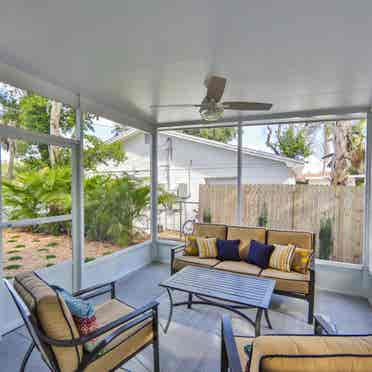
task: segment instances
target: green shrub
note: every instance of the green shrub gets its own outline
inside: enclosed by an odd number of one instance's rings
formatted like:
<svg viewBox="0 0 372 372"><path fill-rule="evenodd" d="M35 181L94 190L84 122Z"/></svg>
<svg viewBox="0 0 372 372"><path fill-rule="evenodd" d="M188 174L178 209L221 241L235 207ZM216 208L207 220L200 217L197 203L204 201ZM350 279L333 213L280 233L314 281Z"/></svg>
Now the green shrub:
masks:
<svg viewBox="0 0 372 372"><path fill-rule="evenodd" d="M15 239L10 239L6 242L10 243L14 243L18 241Z"/></svg>
<svg viewBox="0 0 372 372"><path fill-rule="evenodd" d="M23 259L22 256L11 256L9 259L9 261L13 261L22 260Z"/></svg>
<svg viewBox="0 0 372 372"><path fill-rule="evenodd" d="M24 248L27 246L23 244L18 244L14 247L17 248Z"/></svg>
<svg viewBox="0 0 372 372"><path fill-rule="evenodd" d="M4 269L7 270L16 270L21 268L23 266L19 264L10 264L12 265L5 266Z"/></svg>
<svg viewBox="0 0 372 372"><path fill-rule="evenodd" d="M21 251L17 250L11 250L6 253L10 254L18 253Z"/></svg>
<svg viewBox="0 0 372 372"><path fill-rule="evenodd" d="M263 206L261 213L261 214L258 219L258 226L263 227L268 227L268 212L266 203L264 203Z"/></svg>
<svg viewBox="0 0 372 372"><path fill-rule="evenodd" d="M50 247L54 247L59 245L59 243L55 242L50 242L45 246Z"/></svg>
<svg viewBox="0 0 372 372"><path fill-rule="evenodd" d="M212 221L212 217L210 209L205 209L203 212L203 222L206 223L211 223Z"/></svg>
<svg viewBox="0 0 372 372"><path fill-rule="evenodd" d="M38 251L41 252L49 252L49 249L45 248L39 248Z"/></svg>
<svg viewBox="0 0 372 372"><path fill-rule="evenodd" d="M84 261L86 263L90 262L95 260L95 258L93 257L86 257Z"/></svg>
<svg viewBox="0 0 372 372"><path fill-rule="evenodd" d="M109 255L113 253L112 251L106 251L108 252L104 252L103 255L106 256L104 255Z"/></svg>
<svg viewBox="0 0 372 372"><path fill-rule="evenodd" d="M50 267L55 265L55 263L48 263L47 262L46 267Z"/></svg>
<svg viewBox="0 0 372 372"><path fill-rule="evenodd" d="M329 260L329 259L331 255L333 246L332 229L332 222L331 218L327 217L322 217L320 224L319 239L319 257L320 259Z"/></svg>
<svg viewBox="0 0 372 372"><path fill-rule="evenodd" d="M47 260L54 259L56 258L56 255L52 254L48 255L46 257Z"/></svg>
<svg viewBox="0 0 372 372"><path fill-rule="evenodd" d="M9 237L12 239L16 239L20 238L20 235L16 235Z"/></svg>
<svg viewBox="0 0 372 372"><path fill-rule="evenodd" d="M39 240L41 239L33 239L32 242L36 242L36 243L41 241Z"/></svg>

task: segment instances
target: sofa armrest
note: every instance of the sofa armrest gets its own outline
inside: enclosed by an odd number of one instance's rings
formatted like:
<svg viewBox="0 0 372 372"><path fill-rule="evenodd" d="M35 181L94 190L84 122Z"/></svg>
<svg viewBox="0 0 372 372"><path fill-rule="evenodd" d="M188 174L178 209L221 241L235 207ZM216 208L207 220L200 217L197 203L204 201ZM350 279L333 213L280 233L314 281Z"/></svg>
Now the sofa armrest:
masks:
<svg viewBox="0 0 372 372"><path fill-rule="evenodd" d="M336 325L325 317L324 315L320 314L315 314L314 316L315 320L314 329L314 333L317 335L336 335L338 334L337 330Z"/></svg>
<svg viewBox="0 0 372 372"><path fill-rule="evenodd" d="M110 292L111 296L111 298L115 298L115 281L111 281L113 282L108 282L92 286L75 292L73 294L74 297L80 297L83 299L88 299L96 297L103 294L108 293Z"/></svg>
<svg viewBox="0 0 372 372"><path fill-rule="evenodd" d="M176 256L176 254L178 254L184 251L185 247L186 247L186 243L182 243L176 246L172 247L171 247L170 251L171 255L171 275L175 274L174 273L174 260Z"/></svg>
<svg viewBox="0 0 372 372"><path fill-rule="evenodd" d="M240 361L239 355L234 337L232 328L231 317L227 315L223 315L222 319L221 342L221 371L224 372L230 371L231 372L243 372Z"/></svg>

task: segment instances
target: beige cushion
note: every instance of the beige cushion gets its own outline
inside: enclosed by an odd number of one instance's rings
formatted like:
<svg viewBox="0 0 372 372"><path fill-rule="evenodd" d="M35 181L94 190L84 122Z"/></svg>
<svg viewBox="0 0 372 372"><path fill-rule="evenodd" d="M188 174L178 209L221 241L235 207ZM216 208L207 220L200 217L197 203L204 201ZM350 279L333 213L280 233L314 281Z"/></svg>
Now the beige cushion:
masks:
<svg viewBox="0 0 372 372"><path fill-rule="evenodd" d="M261 272L260 276L275 279L276 283L275 288L277 290L288 292L295 292L303 294L309 294L309 286L310 276L309 272L305 274L300 273L291 271L292 272L285 272L273 269L266 269Z"/></svg>
<svg viewBox="0 0 372 372"><path fill-rule="evenodd" d="M227 227L226 225L214 224L206 224L198 223L196 224L195 225L195 231L194 235L200 237L206 237L222 239L226 239L227 231Z"/></svg>
<svg viewBox="0 0 372 372"><path fill-rule="evenodd" d="M304 336L262 336L254 339L251 359L250 372L299 372L363 372L372 371L372 336L360 337L353 336L351 337ZM350 356L334 356L338 354L358 354L366 357Z"/></svg>
<svg viewBox="0 0 372 372"><path fill-rule="evenodd" d="M208 267L212 267L216 265L221 262L221 261L215 258L203 258L192 256L176 256L174 262L174 271L178 271L185 267L189 265L196 266Z"/></svg>
<svg viewBox="0 0 372 372"><path fill-rule="evenodd" d="M306 249L313 250L313 234L309 232L288 231L274 230L267 230L267 244L278 244L283 245L292 244L298 247Z"/></svg>
<svg viewBox="0 0 372 372"><path fill-rule="evenodd" d="M216 269L233 272L244 274L255 275L257 276L260 272L261 268L252 264L248 263L244 261L222 261L221 263L217 264L214 268Z"/></svg>
<svg viewBox="0 0 372 372"><path fill-rule="evenodd" d="M102 372L109 371L118 366L122 360L128 358L145 346L152 343L153 337L152 324L150 319L141 323L120 335L111 343L106 348L106 353L87 368L86 371L98 371ZM114 299L96 307L96 316L99 326L103 326L119 318L128 314L134 310L133 308ZM103 335L98 338L99 341L104 339L108 335L114 331L115 329Z"/></svg>
<svg viewBox="0 0 372 372"><path fill-rule="evenodd" d="M46 335L57 340L70 340L74 338L78 338L79 334L71 314L62 298L55 293L46 283L33 272L28 272L17 275L14 282L14 287L34 315ZM53 346L52 348L58 363L61 372L68 372L73 371L77 368L83 352L82 346L72 347L61 347Z"/></svg>
<svg viewBox="0 0 372 372"><path fill-rule="evenodd" d="M228 226L227 233L227 239L230 240L237 240L237 239L241 240L240 247L240 251L239 253L242 260L244 260L248 256L250 244L251 240L255 240L262 243L265 243L266 231L264 228L246 227L232 226Z"/></svg>

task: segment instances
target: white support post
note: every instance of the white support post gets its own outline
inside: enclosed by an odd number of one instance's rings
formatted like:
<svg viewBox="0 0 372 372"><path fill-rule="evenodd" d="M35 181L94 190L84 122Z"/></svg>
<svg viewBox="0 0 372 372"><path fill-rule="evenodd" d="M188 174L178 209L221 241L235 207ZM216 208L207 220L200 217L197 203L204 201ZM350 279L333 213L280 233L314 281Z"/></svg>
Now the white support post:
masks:
<svg viewBox="0 0 372 372"><path fill-rule="evenodd" d="M237 215L236 220L238 225L242 225L243 215L243 200L242 177L242 145L243 129L240 121L238 124L238 133L237 156L237 204L236 209Z"/></svg>
<svg viewBox="0 0 372 372"><path fill-rule="evenodd" d="M372 113L367 111L366 126L366 135L365 168L365 190L364 223L364 234L363 261L363 265L367 268L372 275L372 256L371 252L372 246L371 242L372 236L372 220L371 216L372 206L372 202L371 198L372 192L371 182L372 162Z"/></svg>
<svg viewBox="0 0 372 372"><path fill-rule="evenodd" d="M78 290L82 288L83 284L84 250L84 186L83 182L84 178L83 155L83 126L81 121L80 100L79 96L79 102L76 111L76 136L79 144L72 146L72 228L72 248L73 255L72 259L73 267L73 290Z"/></svg>
<svg viewBox="0 0 372 372"><path fill-rule="evenodd" d="M158 134L156 129L151 134L151 196L151 231L152 251L152 255L153 259L157 259L158 253L157 245L158 243L158 189L157 191L158 185Z"/></svg>

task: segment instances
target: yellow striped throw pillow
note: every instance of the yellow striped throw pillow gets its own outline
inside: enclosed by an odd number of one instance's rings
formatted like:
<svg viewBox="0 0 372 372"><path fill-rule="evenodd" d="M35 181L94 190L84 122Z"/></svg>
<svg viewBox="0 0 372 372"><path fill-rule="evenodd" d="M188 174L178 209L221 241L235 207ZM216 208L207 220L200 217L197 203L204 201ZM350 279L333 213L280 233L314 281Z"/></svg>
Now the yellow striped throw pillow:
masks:
<svg viewBox="0 0 372 372"><path fill-rule="evenodd" d="M293 259L294 258L295 246L290 244L285 246L284 245L280 245L274 244L275 249L274 250L270 258L269 265L269 267L275 269L286 272L290 272Z"/></svg>
<svg viewBox="0 0 372 372"><path fill-rule="evenodd" d="M216 238L202 238L198 237L196 238L199 251L199 257L202 258L216 258L218 255L216 240Z"/></svg>

